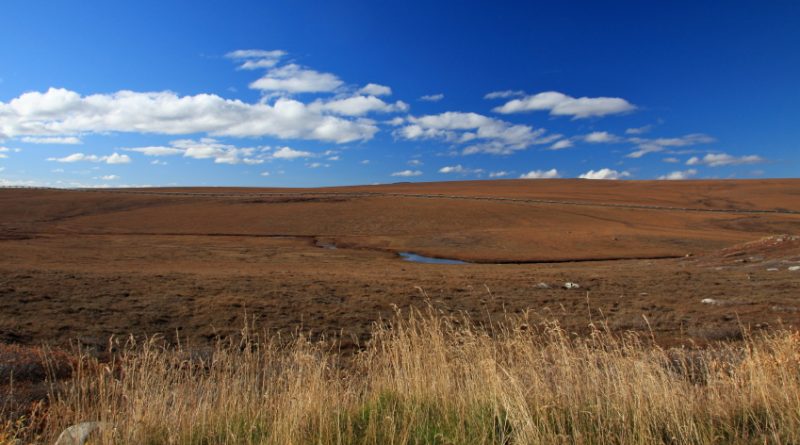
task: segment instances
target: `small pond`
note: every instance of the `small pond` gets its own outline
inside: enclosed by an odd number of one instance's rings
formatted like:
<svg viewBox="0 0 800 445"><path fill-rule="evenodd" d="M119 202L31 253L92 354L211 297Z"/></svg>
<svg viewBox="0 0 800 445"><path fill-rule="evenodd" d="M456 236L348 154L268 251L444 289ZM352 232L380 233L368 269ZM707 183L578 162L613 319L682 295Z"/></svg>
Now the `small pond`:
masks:
<svg viewBox="0 0 800 445"><path fill-rule="evenodd" d="M436 258L428 257L409 252L399 252L400 257L402 257L405 261L421 263L434 264L468 264L467 262L459 260L449 259Z"/></svg>

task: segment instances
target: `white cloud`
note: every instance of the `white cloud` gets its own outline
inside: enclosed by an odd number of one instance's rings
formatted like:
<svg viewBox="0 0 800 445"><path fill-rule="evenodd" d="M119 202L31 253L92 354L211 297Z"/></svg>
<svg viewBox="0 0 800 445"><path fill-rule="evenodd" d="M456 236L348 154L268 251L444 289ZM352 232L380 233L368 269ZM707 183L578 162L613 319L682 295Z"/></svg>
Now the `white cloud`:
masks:
<svg viewBox="0 0 800 445"><path fill-rule="evenodd" d="M668 163L679 163L680 161L678 158L674 157L666 157L668 158L663 158L662 161Z"/></svg>
<svg viewBox="0 0 800 445"><path fill-rule="evenodd" d="M259 176L266 177L270 176L270 172L269 171L265 171L259 174L261 175Z"/></svg>
<svg viewBox="0 0 800 445"><path fill-rule="evenodd" d="M593 143L610 143L614 142L619 141L618 137L614 135L604 131L598 131L587 134L583 138L586 142Z"/></svg>
<svg viewBox="0 0 800 445"><path fill-rule="evenodd" d="M723 153L717 154L708 154L701 158L695 157L690 158L686 163L686 165L706 165L712 167L753 164L760 163L766 161L762 157L755 155L750 155L738 157Z"/></svg>
<svg viewBox="0 0 800 445"><path fill-rule="evenodd" d="M404 171L400 171L392 173L391 172L391 176L398 177L412 177L419 176L423 174L421 171L417 170L402 170Z"/></svg>
<svg viewBox="0 0 800 445"><path fill-rule="evenodd" d="M459 164L452 166L446 166L439 169L439 173L449 174L456 173L464 175L471 174L479 174L485 171L482 169L476 169L466 168Z"/></svg>
<svg viewBox="0 0 800 445"><path fill-rule="evenodd" d="M409 116L407 120L409 124L395 131L395 135L409 140L424 139L437 139L459 144L470 144L461 153L466 154L487 153L507 155L516 151L525 149L534 144L545 144L551 142L560 135L544 136L545 129L534 130L528 125L513 125L507 122L475 113L457 112L446 112L435 115L428 115L419 117Z"/></svg>
<svg viewBox="0 0 800 445"><path fill-rule="evenodd" d="M607 115L628 112L637 108L624 99L620 98L606 97L591 98L587 97L575 98L559 92L551 91L512 100L501 106L494 108L495 112L506 114L532 111L547 110L552 115L557 116L568 115L576 119L592 117L599 117Z"/></svg>
<svg viewBox="0 0 800 445"><path fill-rule="evenodd" d="M574 145L572 141L568 139L563 139L554 143L550 148L552 150L559 150L569 148L573 146Z"/></svg>
<svg viewBox="0 0 800 445"><path fill-rule="evenodd" d="M306 164L307 167L312 169L324 167L330 167L330 164L325 164L318 162L312 162L314 163L310 163Z"/></svg>
<svg viewBox="0 0 800 445"><path fill-rule="evenodd" d="M637 145L637 150L630 153L625 157L634 158L640 158L645 155L651 153L660 152L669 147L680 147L712 143L716 139L704 134L696 133L674 138L658 138L654 139L636 138L628 138L629 142Z"/></svg>
<svg viewBox="0 0 800 445"><path fill-rule="evenodd" d="M329 100L330 101L317 100L309 105L309 109L320 112L325 112L347 116L362 116L371 112L380 112L384 113L393 112L403 112L408 111L409 105L402 101L397 101L393 104L387 103L375 96L354 96L349 98Z"/></svg>
<svg viewBox="0 0 800 445"><path fill-rule="evenodd" d="M116 93L82 96L75 92L64 89L51 88L45 92L33 92L25 93L7 103L0 102L0 132L10 137L23 136L59 136L80 133L130 132L168 134L172 135L202 133L213 135L240 137L271 136L286 139L290 138L329 141L340 143L371 139L379 129L374 123L366 120L351 120L324 114L299 101L281 97L272 104L262 102L253 104L223 98L212 94L200 94L193 96L179 96L171 92L145 92L120 91Z"/></svg>
<svg viewBox="0 0 800 445"><path fill-rule="evenodd" d="M374 96L378 96L391 95L392 91L390 87L373 83L369 83L358 91L358 93L368 95Z"/></svg>
<svg viewBox="0 0 800 445"><path fill-rule="evenodd" d="M213 159L216 164L235 164L244 163L249 165L262 164L266 156L262 153L268 150L268 147L238 147L234 145L226 144L212 138L201 138L200 140L186 139L171 141L169 146L155 146L128 148L124 150L142 153L147 156L170 156L181 155L185 157L196 159Z"/></svg>
<svg viewBox="0 0 800 445"><path fill-rule="evenodd" d="M0 172L3 172L5 169L5 167L0 167Z"/></svg>
<svg viewBox="0 0 800 445"><path fill-rule="evenodd" d="M674 171L665 175L658 177L659 180L684 180L694 176L698 173L696 169L689 169L682 171Z"/></svg>
<svg viewBox="0 0 800 445"><path fill-rule="evenodd" d="M646 125L641 127L635 128L630 128L626 129L625 133L629 135L639 135L647 133L653 128L653 125Z"/></svg>
<svg viewBox="0 0 800 445"><path fill-rule="evenodd" d="M142 153L147 156L165 156L180 155L184 153L186 149L172 147L158 146L150 146L146 147L126 148L124 150L137 152Z"/></svg>
<svg viewBox="0 0 800 445"><path fill-rule="evenodd" d="M607 168L603 168L597 171L591 170L580 175L579 178L585 179L600 180L617 180L631 175L628 172L624 171L621 172Z"/></svg>
<svg viewBox="0 0 800 445"><path fill-rule="evenodd" d="M259 90L270 93L288 93L290 94L299 93L333 92L344 84L336 75L329 73L324 73L302 67L296 64L289 64L283 66L271 69L262 77L250 84L250 88Z"/></svg>
<svg viewBox="0 0 800 445"><path fill-rule="evenodd" d="M101 177L100 179L109 181L112 180L116 180L120 179L120 177L112 174L113 175L106 175Z"/></svg>
<svg viewBox="0 0 800 445"><path fill-rule="evenodd" d="M423 165L423 162L418 159L414 159L407 161L407 164L411 166L419 166Z"/></svg>
<svg viewBox="0 0 800 445"><path fill-rule="evenodd" d="M327 158L327 160L332 161L338 161L340 160L340 156L339 155L335 155Z"/></svg>
<svg viewBox="0 0 800 445"><path fill-rule="evenodd" d="M435 102L441 101L444 97L444 94L440 93L438 94L424 95L419 98L420 101Z"/></svg>
<svg viewBox="0 0 800 445"><path fill-rule="evenodd" d="M367 159L365 159L360 161L360 164L365 165L371 164L370 163L371 161Z"/></svg>
<svg viewBox="0 0 800 445"><path fill-rule="evenodd" d="M126 155L121 155L115 152L111 155L107 156L87 155L83 153L76 153L60 158L51 157L46 160L63 163L86 162L113 164L126 164L132 162L130 157Z"/></svg>
<svg viewBox="0 0 800 445"><path fill-rule="evenodd" d="M308 158L314 156L311 152L296 150L286 146L278 149L273 153L272 157L278 159L284 159L291 160L299 158Z"/></svg>
<svg viewBox="0 0 800 445"><path fill-rule="evenodd" d="M150 162L152 163L150 164L155 165L160 165L164 166L169 164L165 161L159 160L154 160Z"/></svg>
<svg viewBox="0 0 800 445"><path fill-rule="evenodd" d="M496 91L488 93L484 96L484 99L491 99L506 98L520 96L524 96L526 92L519 90L505 90L503 91Z"/></svg>
<svg viewBox="0 0 800 445"><path fill-rule="evenodd" d="M250 70L270 68L276 65L282 57L284 57L287 53L281 50L272 50L268 51L264 50L238 50L226 54L226 57L242 62L238 69Z"/></svg>
<svg viewBox="0 0 800 445"><path fill-rule="evenodd" d="M273 66L284 56L288 54L284 51L280 50L265 50L251 49L249 50L238 50L227 53L226 57L231 59L243 61L243 63L240 67L240 69L247 69L268 68Z"/></svg>
<svg viewBox="0 0 800 445"><path fill-rule="evenodd" d="M71 136L61 137L29 137L20 138L22 142L36 144L52 144L75 145L83 143L78 137Z"/></svg>
<svg viewBox="0 0 800 445"><path fill-rule="evenodd" d="M521 179L547 179L560 178L560 173L554 168L546 171L542 170L538 170L530 171L520 176Z"/></svg>
<svg viewBox="0 0 800 445"><path fill-rule="evenodd" d="M506 171L497 171L493 172L490 172L489 175L490 178L496 178L508 176L510 173Z"/></svg>

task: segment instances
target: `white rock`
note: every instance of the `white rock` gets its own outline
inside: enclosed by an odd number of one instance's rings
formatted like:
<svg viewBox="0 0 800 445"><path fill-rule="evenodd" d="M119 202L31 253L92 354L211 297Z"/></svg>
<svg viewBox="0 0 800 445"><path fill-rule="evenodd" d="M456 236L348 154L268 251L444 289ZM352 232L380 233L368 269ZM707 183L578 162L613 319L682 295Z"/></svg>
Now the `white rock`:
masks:
<svg viewBox="0 0 800 445"><path fill-rule="evenodd" d="M779 269L777 268L769 268L765 270L769 271L779 271Z"/></svg>
<svg viewBox="0 0 800 445"><path fill-rule="evenodd" d="M108 428L112 428L110 424L103 422L91 421L89 422L83 422L69 427L62 432L55 443L55 445L84 445L91 434L96 431Z"/></svg>
<svg viewBox="0 0 800 445"><path fill-rule="evenodd" d="M800 271L800 265L796 265L798 266L791 266L787 269L790 271Z"/></svg>
<svg viewBox="0 0 800 445"><path fill-rule="evenodd" d="M576 289L580 288L580 285L577 283L571 282L567 282L562 286L566 289Z"/></svg>
<svg viewBox="0 0 800 445"><path fill-rule="evenodd" d="M546 283L542 282L539 283L535 285L537 286L534 287L541 289L549 289L550 287L550 285Z"/></svg>
<svg viewBox="0 0 800 445"><path fill-rule="evenodd" d="M705 298L701 300L702 305L703 304L706 304L715 305L719 304L719 301L711 298Z"/></svg>

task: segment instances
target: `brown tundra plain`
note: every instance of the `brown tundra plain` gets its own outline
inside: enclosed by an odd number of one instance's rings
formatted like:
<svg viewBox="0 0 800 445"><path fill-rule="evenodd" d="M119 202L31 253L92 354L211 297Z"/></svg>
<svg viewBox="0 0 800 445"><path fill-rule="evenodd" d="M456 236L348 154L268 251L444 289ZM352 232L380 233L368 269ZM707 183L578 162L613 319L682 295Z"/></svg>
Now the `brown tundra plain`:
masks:
<svg viewBox="0 0 800 445"><path fill-rule="evenodd" d="M679 181L502 180L304 189L176 188L90 190L0 189L0 377L12 382L3 384L7 438L54 438L61 428L77 421L104 419L116 425L114 442L129 443L386 443L389 437L397 443L592 443L592 436L616 443L703 443L721 433L755 443L793 443L798 422L795 396L778 407L726 399L720 388L735 390L743 381L725 381L702 397L694 392L715 373L710 364L744 366L746 354L765 349L769 364L783 356L787 380L750 377L778 393L796 383L796 328L800 323L800 180ZM123 391L92 371L103 367L165 393L181 390L193 409L171 419L167 402L148 401L166 411L123 420L118 404L153 396ZM230 394L238 383L280 397L314 393L309 406L292 405L281 414L253 414L258 400L195 400L188 396L195 384ZM605 396L603 381L644 423L605 416L606 424L578 414L612 408L592 404ZM271 369L284 379L291 368L311 386L277 388L254 369ZM581 389L585 395L568 400L545 391L547 378ZM663 419L644 408L639 397L661 397L668 415ZM535 400L505 390L527 379L540 390ZM651 380L626 396L617 385L634 374ZM217 371L208 363L248 364L250 371ZM604 361L642 372L609 374ZM541 418L526 409L537 404L556 410ZM194 363L206 371L186 376L182 363ZM663 363L678 363L683 372L665 375ZM503 371L478 370L491 357ZM437 379L436 391L425 393L425 378ZM322 365L315 375L299 355ZM335 404L338 421L320 411ZM711 404L719 404L717 413L696 414ZM366 393L352 393L355 375ZM688 419L698 422L694 431L683 431ZM231 353L255 350L260 353L237 358ZM433 262L407 261L410 253ZM683 409L668 398L684 398ZM389 428L381 415L398 422ZM239 415L234 423L221 412ZM479 374L488 387L472 380ZM50 364L36 368L40 357Z"/></svg>

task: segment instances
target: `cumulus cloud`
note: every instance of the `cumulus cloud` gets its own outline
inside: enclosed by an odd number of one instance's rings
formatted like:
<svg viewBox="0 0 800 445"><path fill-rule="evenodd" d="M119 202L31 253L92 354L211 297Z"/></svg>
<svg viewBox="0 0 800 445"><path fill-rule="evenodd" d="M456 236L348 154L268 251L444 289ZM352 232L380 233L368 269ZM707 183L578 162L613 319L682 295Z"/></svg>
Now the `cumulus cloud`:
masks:
<svg viewBox="0 0 800 445"><path fill-rule="evenodd" d="M488 93L483 97L490 100L494 99L514 97L520 96L524 96L526 92L519 90L506 90L502 91L496 91Z"/></svg>
<svg viewBox="0 0 800 445"><path fill-rule="evenodd" d="M373 83L369 83L358 91L358 93L366 95L377 96L391 95L392 91L390 87L378 84Z"/></svg>
<svg viewBox="0 0 800 445"><path fill-rule="evenodd" d="M424 95L419 98L419 100L423 101L432 102L436 102L440 101L444 98L444 94L440 93L438 94Z"/></svg>
<svg viewBox="0 0 800 445"><path fill-rule="evenodd" d="M51 157L46 159L49 161L64 163L84 162L88 162L112 164L126 164L132 162L131 158L128 156L123 154L121 155L115 152L111 155L105 156L99 156L91 154L88 155L83 153L74 153L64 157L60 158Z"/></svg>
<svg viewBox="0 0 800 445"><path fill-rule="evenodd" d="M466 168L459 164L452 166L446 166L439 169L439 173L450 174L456 173L464 175L471 174L478 174L483 172L483 169L476 169Z"/></svg>
<svg viewBox="0 0 800 445"><path fill-rule="evenodd" d="M45 92L33 92L25 93L7 103L0 102L0 132L12 137L20 136L49 137L83 133L127 132L169 134L173 135L203 133L219 136L245 137L270 136L286 139L292 138L328 141L340 143L371 139L378 129L374 123L366 120L353 120L325 114L295 99L280 98L271 104L261 102L252 104L223 98L212 94L200 94L192 96L179 96L171 92L146 92L120 91L116 93L84 96L66 89L51 88Z"/></svg>
<svg viewBox="0 0 800 445"><path fill-rule="evenodd" d="M21 138L22 142L34 144L50 144L71 145L75 145L83 143L78 137L71 136L59 137L32 137L29 136Z"/></svg>
<svg viewBox="0 0 800 445"><path fill-rule="evenodd" d="M597 131L588 134L583 137L584 141L591 143L609 143L616 142L621 139L616 136L604 131Z"/></svg>
<svg viewBox="0 0 800 445"><path fill-rule="evenodd" d="M288 93L290 94L303 93L333 92L344 84L336 75L329 73L325 73L302 67L296 64L288 64L283 66L271 69L262 77L250 84L250 88L259 90L268 93Z"/></svg>
<svg viewBox="0 0 800 445"><path fill-rule="evenodd" d="M276 150L272 155L273 158L278 159L284 159L291 160L299 158L307 158L315 156L312 152L297 150L291 148L287 146L285 146Z"/></svg>
<svg viewBox="0 0 800 445"><path fill-rule="evenodd" d="M554 168L546 171L542 170L538 170L530 171L520 176L521 179L547 179L560 178L561 176L557 169Z"/></svg>
<svg viewBox="0 0 800 445"><path fill-rule="evenodd" d="M611 97L601 97L591 98L587 97L575 98L559 92L549 91L512 100L499 107L493 108L495 112L506 114L534 111L547 111L554 116L571 116L575 119L594 117L623 113L635 110L635 106L624 99Z"/></svg>
<svg viewBox="0 0 800 445"><path fill-rule="evenodd" d="M646 154L664 151L666 148L691 146L715 142L714 137L699 133L695 133L673 138L660 138L650 139L633 137L627 140L636 145L638 149L625 156L631 158L640 158Z"/></svg>
<svg viewBox="0 0 800 445"><path fill-rule="evenodd" d="M556 142L552 145L550 146L550 150L559 150L569 148L573 146L574 145L572 141L568 139L563 139Z"/></svg>
<svg viewBox="0 0 800 445"><path fill-rule="evenodd" d="M580 175L579 178L585 179L600 180L617 180L631 175L628 172L624 171L621 172L607 168L603 168L597 171L591 170L587 172Z"/></svg>
<svg viewBox="0 0 800 445"><path fill-rule="evenodd" d="M469 144L461 153L470 154L482 153L506 155L516 151L525 149L534 144L547 144L560 137L559 135L544 136L546 130L542 129L533 130L529 125L513 125L507 122L475 113L457 112L446 112L440 114L417 117L410 116L406 119L409 124L395 131L395 135L409 140L424 139L438 139L457 144Z"/></svg>
<svg viewBox="0 0 800 445"><path fill-rule="evenodd" d="M695 169L687 169L689 170L678 171L674 171L670 173L658 177L659 180L684 180L697 175L698 171Z"/></svg>
<svg viewBox="0 0 800 445"><path fill-rule="evenodd" d="M766 161L762 157L755 155L750 155L737 157L724 153L717 154L708 154L701 158L696 156L689 159L685 164L690 166L697 165L706 165L712 167L753 164L760 163Z"/></svg>
<svg viewBox="0 0 800 445"><path fill-rule="evenodd" d="M422 171L418 170L402 170L404 171L400 171L392 173L391 172L391 176L396 177L411 177L420 176L423 174Z"/></svg>

